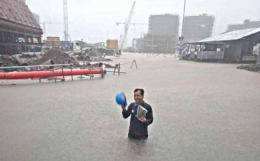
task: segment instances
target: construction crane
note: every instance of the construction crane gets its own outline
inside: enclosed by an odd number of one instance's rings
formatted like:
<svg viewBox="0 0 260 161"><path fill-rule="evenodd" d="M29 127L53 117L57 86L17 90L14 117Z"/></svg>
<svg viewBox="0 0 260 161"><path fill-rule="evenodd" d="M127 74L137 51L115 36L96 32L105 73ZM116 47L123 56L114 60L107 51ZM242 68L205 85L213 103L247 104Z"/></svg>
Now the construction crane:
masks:
<svg viewBox="0 0 260 161"><path fill-rule="evenodd" d="M46 28L46 24L63 24L63 22L54 22L48 21L50 22L43 22L39 23L42 24L43 28L44 35L44 39L47 40L47 33L45 32L47 32Z"/></svg>
<svg viewBox="0 0 260 161"><path fill-rule="evenodd" d="M125 24L124 33L124 35L122 41L120 45L120 47L121 51L124 47L124 45L126 41L128 32L131 22L135 6L135 2L136 4L135 0L132 6L132 9L131 10L128 18L125 23L116 23L119 24Z"/></svg>
<svg viewBox="0 0 260 161"><path fill-rule="evenodd" d="M69 41L70 37L68 31L68 23L69 25L68 18L68 11L67 6L68 8L67 1L68 0L63 0L63 17L64 23L63 21L64 29L64 39L65 41ZM46 31L45 24L62 24L59 22L44 22L40 23L43 24L44 31L45 35L45 40L46 38ZM26 3L26 0L23 1Z"/></svg>
<svg viewBox="0 0 260 161"><path fill-rule="evenodd" d="M47 36L46 33L47 35L46 24L65 24L62 22L55 22L51 21L47 21L45 22L41 22L40 25L41 23L43 27L44 37L45 41L47 38ZM70 22L68 22L68 24L73 24ZM68 35L68 37L69 37L69 36ZM64 38L64 40L65 40L65 39Z"/></svg>
<svg viewBox="0 0 260 161"><path fill-rule="evenodd" d="M148 25L145 23L131 23L128 25L134 25L132 26L141 25ZM124 25L127 23L125 22L116 22L117 27L118 26L122 24ZM120 35L120 42L122 42L122 35ZM125 44L127 42L125 39Z"/></svg>

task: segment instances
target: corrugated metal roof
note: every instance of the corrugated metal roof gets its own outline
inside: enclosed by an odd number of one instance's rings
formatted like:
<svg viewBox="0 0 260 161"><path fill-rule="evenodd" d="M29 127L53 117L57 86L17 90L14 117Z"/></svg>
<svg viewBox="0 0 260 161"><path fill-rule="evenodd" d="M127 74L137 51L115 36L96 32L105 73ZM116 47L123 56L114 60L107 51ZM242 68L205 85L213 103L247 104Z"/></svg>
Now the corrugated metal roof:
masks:
<svg viewBox="0 0 260 161"><path fill-rule="evenodd" d="M255 29L251 29L239 30L233 31L226 33L215 36L208 38L205 39L198 42L216 42L225 41L238 40L243 38L260 32L260 28L253 28Z"/></svg>
<svg viewBox="0 0 260 161"><path fill-rule="evenodd" d="M3 19L20 24L40 29L41 28L37 21L35 19L28 7L23 0L0 0L0 19Z"/></svg>

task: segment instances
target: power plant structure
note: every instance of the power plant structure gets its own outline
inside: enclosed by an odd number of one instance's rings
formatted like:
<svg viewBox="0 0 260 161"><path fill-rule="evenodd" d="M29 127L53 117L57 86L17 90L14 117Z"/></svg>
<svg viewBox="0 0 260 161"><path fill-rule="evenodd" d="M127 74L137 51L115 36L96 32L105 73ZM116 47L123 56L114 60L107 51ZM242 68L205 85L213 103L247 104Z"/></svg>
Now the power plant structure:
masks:
<svg viewBox="0 0 260 161"><path fill-rule="evenodd" d="M183 28L183 42L194 42L205 39L206 38L211 37L213 32L214 26L215 17L210 15L204 14L201 15L187 16L184 17Z"/></svg>
<svg viewBox="0 0 260 161"><path fill-rule="evenodd" d="M149 21L148 34L145 35L143 39L143 52L162 53L171 53L175 52L175 48L178 40L179 26L179 15L167 14L163 14L165 15L152 15L149 17Z"/></svg>
<svg viewBox="0 0 260 161"><path fill-rule="evenodd" d="M260 20L258 21L250 21L249 19L245 19L243 24L233 24L229 25L227 30L226 32L234 31L237 30L241 30L255 28L260 28Z"/></svg>

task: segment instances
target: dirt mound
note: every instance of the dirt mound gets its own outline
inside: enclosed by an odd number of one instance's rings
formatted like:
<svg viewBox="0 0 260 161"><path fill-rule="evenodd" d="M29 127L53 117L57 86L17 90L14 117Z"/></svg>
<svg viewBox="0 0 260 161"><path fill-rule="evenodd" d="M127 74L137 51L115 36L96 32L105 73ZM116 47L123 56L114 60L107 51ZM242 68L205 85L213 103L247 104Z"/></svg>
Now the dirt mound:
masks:
<svg viewBox="0 0 260 161"><path fill-rule="evenodd" d="M74 59L72 58L67 54L59 50L53 50L46 52L42 57L42 58L33 62L32 61L32 65L40 65L50 60L51 60L56 64L71 64L71 63L78 66L78 62Z"/></svg>

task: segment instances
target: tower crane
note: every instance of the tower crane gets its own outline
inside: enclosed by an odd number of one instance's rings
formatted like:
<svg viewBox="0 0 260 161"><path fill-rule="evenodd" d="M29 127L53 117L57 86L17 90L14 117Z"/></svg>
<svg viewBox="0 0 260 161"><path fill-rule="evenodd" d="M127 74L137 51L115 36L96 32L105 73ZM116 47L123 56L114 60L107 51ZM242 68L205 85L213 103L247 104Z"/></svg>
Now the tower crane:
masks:
<svg viewBox="0 0 260 161"><path fill-rule="evenodd" d="M65 23L61 22L49 21L48 21L43 22L39 23L42 24L43 28L44 36L45 41L47 39L47 35L46 24L49 24L47 25L52 24L61 24L61 25ZM68 22L68 24L73 24L70 22ZM65 41L65 36L64 39Z"/></svg>
<svg viewBox="0 0 260 161"><path fill-rule="evenodd" d="M68 9L67 0L63 0L63 23L57 22L42 22L41 24L43 25L45 36L44 36L46 40L46 31L45 24L63 24L64 26L64 40L67 41L71 38L70 37L68 31L68 23L69 25L68 18ZM23 1L26 3L26 0Z"/></svg>
<svg viewBox="0 0 260 161"><path fill-rule="evenodd" d="M46 24L63 24L64 26L64 35L63 37L65 41L69 41L70 37L68 31L68 23L69 25L68 18L68 13L67 4L67 0L63 0L63 23L59 22L50 22ZM45 40L46 38L46 31L45 24L47 23L43 24L42 22L45 33Z"/></svg>

